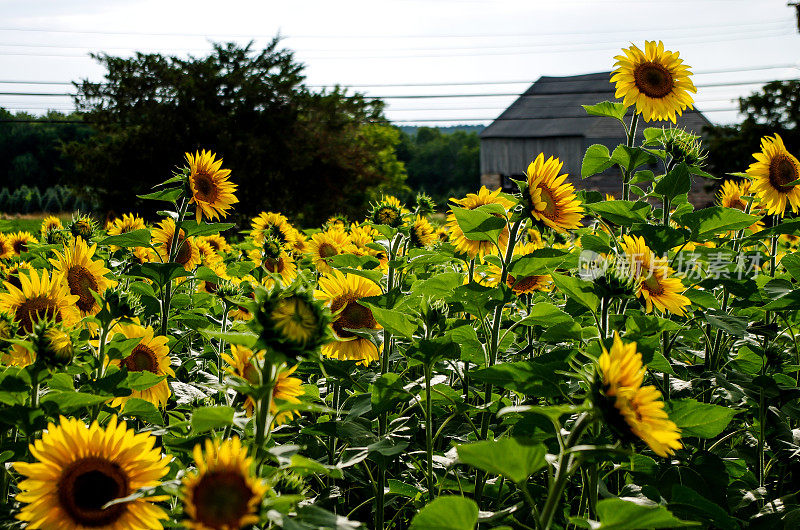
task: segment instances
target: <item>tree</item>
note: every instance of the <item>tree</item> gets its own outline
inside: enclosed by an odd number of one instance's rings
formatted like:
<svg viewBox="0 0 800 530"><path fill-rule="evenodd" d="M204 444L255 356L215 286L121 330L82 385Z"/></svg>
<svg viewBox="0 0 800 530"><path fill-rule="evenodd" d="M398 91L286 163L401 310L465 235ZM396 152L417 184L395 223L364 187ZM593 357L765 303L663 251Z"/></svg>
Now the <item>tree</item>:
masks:
<svg viewBox="0 0 800 530"><path fill-rule="evenodd" d="M232 43L215 45L207 57L185 59L140 53L128 59L101 54L93 56L107 69L105 83L80 82L76 102L83 117L98 133L87 141L70 143L65 150L77 163L73 183L88 184L95 188L102 208L118 213L147 207L134 197L162 180L171 169L183 163L183 152L208 148L224 159L224 167L232 169L231 179L239 185L237 214L250 216L268 208L292 216L301 223L316 224L335 212L361 216L368 202L382 191L402 188L406 170L390 155L398 138L386 130L390 129L382 114L383 102L349 94L339 89L313 93L304 86L303 65L294 61L292 52L278 47L278 38L258 52Z"/></svg>
<svg viewBox="0 0 800 530"><path fill-rule="evenodd" d="M789 151L797 155L800 150L800 80L770 82L763 86L762 90L739 100L740 112L746 116L741 124L707 127L707 145L709 152L709 167L712 173L721 177L727 173L744 172L754 160L752 154L759 151L762 136L778 134L782 137Z"/></svg>

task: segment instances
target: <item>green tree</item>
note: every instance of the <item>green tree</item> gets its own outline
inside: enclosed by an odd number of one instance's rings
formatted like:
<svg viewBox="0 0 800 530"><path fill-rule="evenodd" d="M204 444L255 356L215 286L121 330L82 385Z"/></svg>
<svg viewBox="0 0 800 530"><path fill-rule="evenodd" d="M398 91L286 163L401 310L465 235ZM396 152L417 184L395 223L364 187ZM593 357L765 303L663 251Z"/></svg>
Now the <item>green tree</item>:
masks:
<svg viewBox="0 0 800 530"><path fill-rule="evenodd" d="M777 81L766 84L761 90L739 100L740 113L745 116L741 124L710 127L706 129L709 152L709 166L712 173L722 177L725 173L743 172L754 160L752 154L759 151L761 137L768 135L780 134L789 151L797 155L800 150L800 81Z"/></svg>
<svg viewBox="0 0 800 530"><path fill-rule="evenodd" d="M162 180L171 169L182 163L183 152L209 148L224 159L224 167L232 169L232 180L239 185L237 214L250 216L266 209L280 211L303 223L314 224L337 212L355 216L361 214L369 201L385 190L402 189L405 169L391 154L398 137L383 130L389 128L382 114L383 102L349 94L340 89L313 93L304 86L303 66L294 60L292 52L278 47L277 38L262 50L254 51L252 45L216 44L207 57L185 59L154 54L138 54L128 59L101 54L94 56L106 70L104 83L83 82L77 85L76 103L85 120L98 130L90 140L70 143L65 150L75 160L76 170L72 183L91 184L102 208L118 213L146 207L134 197Z"/></svg>

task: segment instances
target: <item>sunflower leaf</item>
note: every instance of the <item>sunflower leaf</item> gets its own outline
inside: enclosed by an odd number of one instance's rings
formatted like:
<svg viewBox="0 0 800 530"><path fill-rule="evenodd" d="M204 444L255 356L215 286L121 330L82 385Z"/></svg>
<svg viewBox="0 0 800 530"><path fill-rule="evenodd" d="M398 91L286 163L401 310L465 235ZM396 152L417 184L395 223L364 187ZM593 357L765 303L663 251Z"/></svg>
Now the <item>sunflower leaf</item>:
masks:
<svg viewBox="0 0 800 530"><path fill-rule="evenodd" d="M420 510L411 522L410 530L473 530L478 522L479 510L474 500L457 496L440 496Z"/></svg>
<svg viewBox="0 0 800 530"><path fill-rule="evenodd" d="M503 476L518 484L526 480L535 473L546 466L545 456L547 451L543 444L526 443L520 439L512 438L503 438L499 440L487 440L469 444L457 445L457 452L460 461L474 467L490 473Z"/></svg>
<svg viewBox="0 0 800 530"><path fill-rule="evenodd" d="M583 159L581 169L581 177L584 178L600 173L611 167L613 164L609 150L605 145L599 144L594 144L589 147L586 152Z"/></svg>
<svg viewBox="0 0 800 530"><path fill-rule="evenodd" d="M149 229L138 229L129 232L107 237L100 242L100 245L113 245L126 248L133 247L145 247L149 246L151 235Z"/></svg>
<svg viewBox="0 0 800 530"><path fill-rule="evenodd" d="M177 199L181 194L183 192L183 188L172 188L161 190L151 193L143 195L137 195L138 198L150 200L157 200L162 201L169 202L174 204Z"/></svg>
<svg viewBox="0 0 800 530"><path fill-rule="evenodd" d="M207 406L197 408L192 415L191 421L192 431L197 434L229 426L233 423L234 408L227 406Z"/></svg>
<svg viewBox="0 0 800 530"><path fill-rule="evenodd" d="M452 211L460 228L467 239L473 241L488 241L497 242L501 232L506 228L507 223L505 218L498 216L496 205L492 204L488 204L474 209L469 209L453 207Z"/></svg>
<svg viewBox="0 0 800 530"><path fill-rule="evenodd" d="M595 116L601 116L614 118L624 123L623 119L628 109L624 104L608 101L604 101L593 105L581 105L586 111L588 115Z"/></svg>

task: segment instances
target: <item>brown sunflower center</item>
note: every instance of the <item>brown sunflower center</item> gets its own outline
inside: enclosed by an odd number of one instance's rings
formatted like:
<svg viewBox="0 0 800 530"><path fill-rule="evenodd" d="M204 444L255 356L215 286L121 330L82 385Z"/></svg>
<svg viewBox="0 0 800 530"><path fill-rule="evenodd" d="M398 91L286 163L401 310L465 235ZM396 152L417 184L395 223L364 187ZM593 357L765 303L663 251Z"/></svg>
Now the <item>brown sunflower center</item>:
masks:
<svg viewBox="0 0 800 530"><path fill-rule="evenodd" d="M536 275L523 277L517 280L513 276L509 275L507 281L508 286L512 288L516 292L522 293L537 289L544 280L543 276Z"/></svg>
<svg viewBox="0 0 800 530"><path fill-rule="evenodd" d="M541 194L540 195L540 199L545 205L543 209L538 212L543 215L549 219L553 219L557 213L556 202L551 191L547 188L543 187L540 187Z"/></svg>
<svg viewBox="0 0 800 530"><path fill-rule="evenodd" d="M645 62L635 67L633 74L635 83L639 91L650 98L662 98L670 94L675 84L674 78L671 72L661 64L652 62Z"/></svg>
<svg viewBox="0 0 800 530"><path fill-rule="evenodd" d="M176 243L180 247L175 258L175 262L184 266L191 261L192 251L190 244L183 235L183 229ZM166 248L168 252L171 247L174 235L168 239Z"/></svg>
<svg viewBox="0 0 800 530"><path fill-rule="evenodd" d="M12 245L13 249L16 254L20 254L28 250L28 241L24 239L16 239L12 241Z"/></svg>
<svg viewBox="0 0 800 530"><path fill-rule="evenodd" d="M61 322L61 316L53 300L45 296L40 295L26 300L18 306L15 312L15 319L19 324L22 330L29 333L33 330L33 323L41 319L49 319L54 318L56 322Z"/></svg>
<svg viewBox="0 0 800 530"><path fill-rule="evenodd" d="M156 353L149 347L140 343L134 347L130 355L121 360L121 365L125 367L129 372L138 372L147 371L157 373L159 364Z"/></svg>
<svg viewBox="0 0 800 530"><path fill-rule="evenodd" d="M353 298L345 298L333 302L331 308L334 313L342 308L335 321L332 325L334 330L339 337L346 338L355 337L356 334L346 329L374 329L377 325L371 310L361 305Z"/></svg>
<svg viewBox="0 0 800 530"><path fill-rule="evenodd" d="M787 185L799 178L797 165L787 154L779 153L772 157L769 166L769 180L773 187L781 192L787 193L795 187Z"/></svg>
<svg viewBox="0 0 800 530"><path fill-rule="evenodd" d="M218 189L211 175L205 172L198 172L193 178L193 182L195 190L194 198L207 202L214 202L217 198L217 193Z"/></svg>
<svg viewBox="0 0 800 530"><path fill-rule="evenodd" d="M319 254L321 258L328 258L337 255L338 251L335 246L329 243L322 243L319 248Z"/></svg>
<svg viewBox="0 0 800 530"><path fill-rule="evenodd" d="M92 291L98 292L98 283L93 274L83 266L77 265L68 269L67 274L67 280L71 294L80 296L77 305L81 311L88 312L94 307L95 301L92 295Z"/></svg>
<svg viewBox="0 0 800 530"><path fill-rule="evenodd" d="M658 295L663 294L664 288L655 274L651 274L643 283L643 288L647 290L651 295Z"/></svg>
<svg viewBox="0 0 800 530"><path fill-rule="evenodd" d="M396 209L387 206L379 209L376 215L377 220L381 224L392 225L398 221L399 217L399 213Z"/></svg>
<svg viewBox="0 0 800 530"><path fill-rule="evenodd" d="M126 513L126 503L114 504L106 509L101 508L112 500L129 495L128 477L118 464L99 457L86 457L74 462L64 469L57 484L58 500L65 512L79 525L87 527L101 527L113 524Z"/></svg>
<svg viewBox="0 0 800 530"><path fill-rule="evenodd" d="M242 526L240 520L250 512L249 505L254 493L243 476L233 471L224 470L206 473L195 486L192 495L192 502L196 511L194 519L209 528L238 528Z"/></svg>
<svg viewBox="0 0 800 530"><path fill-rule="evenodd" d="M279 274L283 272L285 264L283 258L273 259L275 258L265 258L263 261L263 265L266 270L272 273L277 273Z"/></svg>

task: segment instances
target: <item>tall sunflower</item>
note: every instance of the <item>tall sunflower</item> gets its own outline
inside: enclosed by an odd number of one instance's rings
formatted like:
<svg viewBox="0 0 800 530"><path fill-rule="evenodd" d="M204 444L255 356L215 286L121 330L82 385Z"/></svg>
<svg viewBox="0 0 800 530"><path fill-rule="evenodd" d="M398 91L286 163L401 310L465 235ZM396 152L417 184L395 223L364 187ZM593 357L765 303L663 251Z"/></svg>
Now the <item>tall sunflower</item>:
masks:
<svg viewBox="0 0 800 530"><path fill-rule="evenodd" d="M633 440L637 438L643 441L659 456L666 457L682 447L680 431L665 411L661 393L653 386L642 386L646 368L642 363L642 356L637 351L635 342L624 344L616 331L610 352L604 348L598 362L599 371L595 398L610 428L625 440Z"/></svg>
<svg viewBox="0 0 800 530"><path fill-rule="evenodd" d="M674 271L669 265L667 259L657 257L646 244L641 236L633 236L625 235L620 246L637 279L638 287L637 296L642 297L645 301L647 313L651 312L654 306L660 311L668 311L682 316L685 314L684 307L691 305L689 299L682 294L684 288L680 279L673 277Z"/></svg>
<svg viewBox="0 0 800 530"><path fill-rule="evenodd" d="M221 169L222 159L215 160L216 154L203 150L194 154L185 153L186 159L189 164L190 173L188 177L192 198L189 202L196 204L196 219L199 224L203 217L212 220L226 217L233 204L239 202L234 194L238 186L229 181L230 169Z"/></svg>
<svg viewBox="0 0 800 530"><path fill-rule="evenodd" d="M233 530L259 523L258 509L268 488L253 472L253 459L248 456L238 437L221 441L217 439L205 441L205 452L198 443L193 452L196 471L187 473L182 482L181 494L184 504L184 510L191 519L182 523L187 527L194 530Z"/></svg>
<svg viewBox="0 0 800 530"><path fill-rule="evenodd" d="M18 231L20 232L13 233L6 236L14 255L19 256L24 252L28 251L30 245L38 243L38 239L28 232Z"/></svg>
<svg viewBox="0 0 800 530"><path fill-rule="evenodd" d="M108 235L118 235L140 229L146 228L144 220L134 213L126 213L120 218L116 218L108 224L106 228Z"/></svg>
<svg viewBox="0 0 800 530"><path fill-rule="evenodd" d="M350 329L378 330L382 327L377 323L370 309L358 303L359 298L381 295L380 287L366 278L352 274L345 274L335 270L320 279L315 296L329 305L333 316L332 329L337 340L323 346L321 352L325 356L342 360L356 360L365 365L379 358L379 351L374 343L353 333Z"/></svg>
<svg viewBox="0 0 800 530"><path fill-rule="evenodd" d="M752 190L760 200L768 214L784 215L788 201L793 212L800 210L800 187L789 184L794 181L800 179L800 163L797 158L788 152L781 137L775 133L775 137L765 136L761 141L761 152L752 154L756 161L749 166L747 173L752 180Z"/></svg>
<svg viewBox="0 0 800 530"><path fill-rule="evenodd" d="M318 271L324 273L328 273L332 271L329 261L331 257L341 254L353 253L357 252L357 248L353 245L348 234L344 230L335 228L323 232L319 232L311 236L311 240L308 244L308 252Z"/></svg>
<svg viewBox="0 0 800 530"><path fill-rule="evenodd" d="M104 261L100 260L92 261L97 245L88 246L82 238L75 238L70 247L65 247L63 255L57 251L53 251L57 259L50 259L55 271L61 275L72 295L76 295L80 298L76 304L82 315L96 314L100 309L91 292L102 294L108 287L112 287L118 283L105 277L111 271L105 267Z"/></svg>
<svg viewBox="0 0 800 530"><path fill-rule="evenodd" d="M557 158L551 157L546 160L541 152L534 161L527 167L527 195L526 199L530 200L530 210L532 217L559 232L580 227L584 211L579 200L577 199L573 185L565 182L568 174L559 174L564 164Z"/></svg>
<svg viewBox="0 0 800 530"><path fill-rule="evenodd" d="M150 327L146 328L137 324L118 324L116 330L126 338L141 338L141 340L125 358L111 360L112 364L125 368L130 372L137 372L148 371L157 375L175 377L175 373L170 366L171 362L167 345L168 340L167 336L154 336L154 330ZM141 398L159 407L165 407L171 394L170 388L166 378L151 387L143 390L133 390L131 395L114 399L111 404L112 407L124 405L131 398Z"/></svg>
<svg viewBox="0 0 800 530"><path fill-rule="evenodd" d="M611 82L616 84L615 98L622 98L625 106L636 105L636 112L641 114L646 121L668 119L674 123L684 110L693 108L693 100L689 92L696 93L696 89L690 78L691 72L679 57L679 53L665 50L662 41L645 41L645 51L634 45L621 51L625 54L616 56L615 69L612 73Z"/></svg>
<svg viewBox="0 0 800 530"><path fill-rule="evenodd" d="M19 484L20 491L15 499L24 505L17 517L31 528L74 530L101 528L112 530L144 529L162 529L161 519L167 519L167 513L151 502L162 499L153 497L138 497L103 508L110 501L128 497L142 489L156 487L167 473L170 457L162 456L160 449L155 446L157 438L150 433L136 433L113 415L104 429L96 421L89 426L77 419L61 416L59 425L49 424L41 439L30 445L30 450L35 459L33 463L17 462L13 466L24 478Z"/></svg>
<svg viewBox="0 0 800 530"><path fill-rule="evenodd" d="M152 234L152 242L155 247L163 263L169 261L170 250L175 233L176 226L173 219L167 218L159 223L158 227L153 229ZM175 244L178 248L174 259L176 263L183 265L186 270L190 271L201 262L200 255L192 237L186 238L185 231L181 228L178 240Z"/></svg>
<svg viewBox="0 0 800 530"><path fill-rule="evenodd" d="M446 220L450 239L457 251L466 254L471 258L493 253L495 248L491 241L476 241L468 239L459 226L452 209L448 214ZM462 199L450 198L453 205L471 210L487 204L498 204L507 210L513 207L513 203L500 195L501 189L490 191L483 185L477 194L471 193ZM498 239L499 246L504 249L507 245L509 234L507 226L501 232Z"/></svg>
<svg viewBox="0 0 800 530"><path fill-rule="evenodd" d="M60 275L55 274L51 277L46 270L38 271L32 270L29 276L24 274L19 275L20 286L18 287L9 282L5 282L5 287L8 292L0 293L0 311L4 311L13 316L22 331L29 334L33 329L34 323L41 319L52 319L63 324L67 328L78 322L80 315L76 305L79 300L78 296L70 294Z"/></svg>

